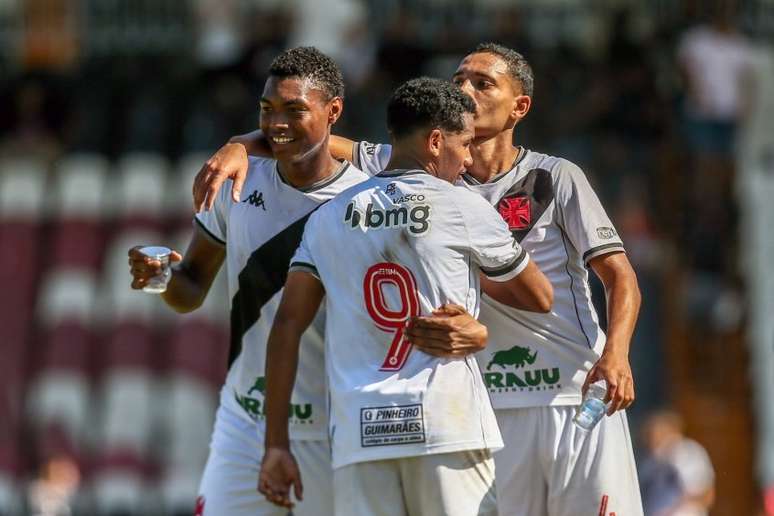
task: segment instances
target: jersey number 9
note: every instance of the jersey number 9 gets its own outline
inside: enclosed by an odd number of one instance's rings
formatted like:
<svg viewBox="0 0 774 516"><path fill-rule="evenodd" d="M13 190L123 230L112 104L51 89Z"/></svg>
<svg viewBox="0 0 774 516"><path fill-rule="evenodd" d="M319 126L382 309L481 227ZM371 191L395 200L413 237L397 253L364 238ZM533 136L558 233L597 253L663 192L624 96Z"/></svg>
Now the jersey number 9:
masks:
<svg viewBox="0 0 774 516"><path fill-rule="evenodd" d="M398 371L403 367L411 350L411 345L404 337L405 325L408 319L419 315L419 305L416 282L410 270L398 264L386 262L374 264L369 268L364 278L364 297L367 311L377 327L384 331L393 333L393 338L386 357L380 369L382 371ZM398 310L391 310L386 304L382 288L386 284L390 284L397 288L400 299L400 306Z"/></svg>

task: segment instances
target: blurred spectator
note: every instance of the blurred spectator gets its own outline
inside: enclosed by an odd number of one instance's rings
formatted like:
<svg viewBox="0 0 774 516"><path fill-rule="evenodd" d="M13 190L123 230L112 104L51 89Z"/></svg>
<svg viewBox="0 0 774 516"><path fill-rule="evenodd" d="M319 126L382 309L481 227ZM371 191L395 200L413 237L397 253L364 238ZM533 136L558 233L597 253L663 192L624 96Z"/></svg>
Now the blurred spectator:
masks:
<svg viewBox="0 0 774 516"><path fill-rule="evenodd" d="M715 473L707 452L699 443L686 437L683 433L681 418L675 413L670 411L660 411L650 416L643 427L643 441L647 455L640 461L639 470L644 509L647 516L707 516L714 502L715 492Z"/></svg>
<svg viewBox="0 0 774 516"><path fill-rule="evenodd" d="M752 46L734 25L734 12L731 2L726 1L716 10L711 24L698 26L687 31L679 44L678 59L685 83L686 99L685 111L688 141L694 151L701 153L719 154L727 158L731 152L737 122L742 112L742 89L744 77L749 71L752 59Z"/></svg>
<svg viewBox="0 0 774 516"><path fill-rule="evenodd" d="M737 209L729 194L732 190L734 173L733 158L737 127L745 109L743 98L744 85L749 76L754 56L752 45L735 25L736 13L734 1L718 0L712 4L710 23L691 28L683 36L677 49L677 59L684 83L683 130L689 153L685 166L687 174L682 186L684 207L683 220L686 245L685 261L693 270L686 274L685 304L688 317L696 328L709 329L715 333L733 331L742 320L738 311L730 317L724 317L722 308L740 297L734 289L736 252L734 237L737 227Z"/></svg>

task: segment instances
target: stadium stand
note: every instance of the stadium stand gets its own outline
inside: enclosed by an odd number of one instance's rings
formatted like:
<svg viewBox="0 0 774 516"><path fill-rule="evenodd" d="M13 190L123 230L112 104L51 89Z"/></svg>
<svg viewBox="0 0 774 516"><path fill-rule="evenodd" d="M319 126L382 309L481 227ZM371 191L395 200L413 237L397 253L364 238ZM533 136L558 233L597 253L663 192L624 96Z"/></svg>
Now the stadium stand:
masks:
<svg viewBox="0 0 774 516"><path fill-rule="evenodd" d="M29 355L29 346L32 341L31 320L35 298L35 289L39 273L40 245L40 235L45 195L45 182L47 171L42 163L34 159L7 159L0 162L0 282L3 286L4 293L0 298L0 366L0 463L0 513L6 512L10 514L17 509L20 502L18 485L25 461L21 451L23 401Z"/></svg>
<svg viewBox="0 0 774 516"><path fill-rule="evenodd" d="M99 514L113 514L117 512L141 513L148 498L145 494L146 483L154 472L152 437L156 433L155 411L158 405L156 345L159 332L159 319L153 315L166 311L157 297L129 289L126 276L127 250L138 243L160 241L160 235L150 231L135 230L121 233L110 243L103 268L99 318L103 333L102 354L99 366L100 376L97 386L97 406L99 424L93 481L95 504Z"/></svg>

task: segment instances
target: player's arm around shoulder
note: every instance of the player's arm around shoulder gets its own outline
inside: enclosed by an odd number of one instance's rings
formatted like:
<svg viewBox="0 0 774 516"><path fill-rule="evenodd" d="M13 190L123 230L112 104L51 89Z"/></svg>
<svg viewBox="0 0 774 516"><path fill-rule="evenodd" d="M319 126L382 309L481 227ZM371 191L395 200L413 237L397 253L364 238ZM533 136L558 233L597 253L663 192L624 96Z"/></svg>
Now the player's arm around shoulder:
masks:
<svg viewBox="0 0 774 516"><path fill-rule="evenodd" d="M239 202L242 189L245 181L250 171L248 156L264 158L274 158L269 142L261 129L241 135L234 136L206 161L195 178L193 186L194 207L197 212L203 209L211 209L215 199L227 179L232 179L231 197L234 202ZM346 138L331 135L329 142L329 148L332 156L337 159L353 162L353 158L355 142Z"/></svg>
<svg viewBox="0 0 774 516"><path fill-rule="evenodd" d="M486 327L478 321L460 305L450 304L445 304L438 308L429 316L412 317L407 324L405 334L410 342L423 352L438 357L460 357L475 353L485 348L488 340L488 332Z"/></svg>
<svg viewBox="0 0 774 516"><path fill-rule="evenodd" d="M165 303L179 313L191 312L201 306L225 258L225 246L206 234L198 224L184 256L174 251L169 260L174 263L171 267L172 275L165 292L160 295ZM161 263L142 254L139 245L129 250L129 263L133 289L142 289L151 278L161 273Z"/></svg>
<svg viewBox="0 0 774 516"><path fill-rule="evenodd" d="M524 269L516 276L504 282L500 282L489 277L485 274L481 274L481 289L489 296L499 302L520 310L541 313L550 313L553 303L553 289L550 282L533 261L529 260Z"/></svg>

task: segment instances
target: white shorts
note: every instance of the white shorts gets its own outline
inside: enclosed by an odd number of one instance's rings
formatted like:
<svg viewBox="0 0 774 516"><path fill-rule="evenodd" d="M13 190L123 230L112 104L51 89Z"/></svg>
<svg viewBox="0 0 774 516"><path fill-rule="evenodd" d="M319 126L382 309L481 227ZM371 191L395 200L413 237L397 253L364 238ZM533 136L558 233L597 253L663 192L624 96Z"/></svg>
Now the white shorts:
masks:
<svg viewBox="0 0 774 516"><path fill-rule="evenodd" d="M626 416L622 411L605 418L589 433L579 429L572 421L577 406L559 406L495 410L506 447L495 454L497 495L500 516L533 516L537 515L558 516L641 516L643 512L636 468Z"/></svg>
<svg viewBox="0 0 774 516"><path fill-rule="evenodd" d="M496 516L497 512L494 483L494 463L489 450L469 450L465 451L356 463L334 470L335 516Z"/></svg>
<svg viewBox="0 0 774 516"><path fill-rule="evenodd" d="M196 516L288 516L288 511L270 503L257 490L258 477L263 451L263 428L233 412L227 405L221 404L217 413L208 459L201 481L196 507ZM295 504L293 516L329 516L333 514L332 477L330 447L328 441L312 441L292 440L291 449L300 467L304 489L304 500Z"/></svg>

